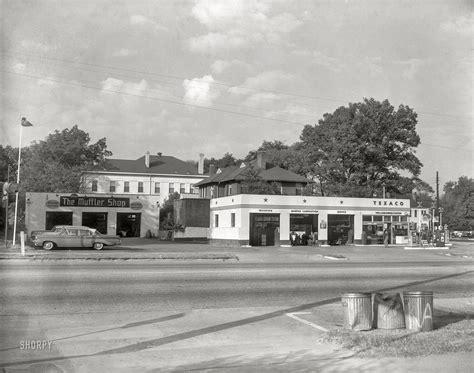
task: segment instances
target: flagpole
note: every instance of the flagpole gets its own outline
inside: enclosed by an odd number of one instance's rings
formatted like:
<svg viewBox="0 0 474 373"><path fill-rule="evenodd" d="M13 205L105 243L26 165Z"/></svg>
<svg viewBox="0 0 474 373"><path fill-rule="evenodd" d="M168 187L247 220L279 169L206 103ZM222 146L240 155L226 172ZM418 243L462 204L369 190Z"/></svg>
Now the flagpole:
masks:
<svg viewBox="0 0 474 373"><path fill-rule="evenodd" d="M13 241L13 246L15 245L16 239L17 218L18 206L18 201L19 191L16 191L15 196L15 207L14 220ZM17 184L19 184L20 180L20 171L21 153L22 137L22 133L23 125L20 125L20 130L19 151L18 157L17 176Z"/></svg>

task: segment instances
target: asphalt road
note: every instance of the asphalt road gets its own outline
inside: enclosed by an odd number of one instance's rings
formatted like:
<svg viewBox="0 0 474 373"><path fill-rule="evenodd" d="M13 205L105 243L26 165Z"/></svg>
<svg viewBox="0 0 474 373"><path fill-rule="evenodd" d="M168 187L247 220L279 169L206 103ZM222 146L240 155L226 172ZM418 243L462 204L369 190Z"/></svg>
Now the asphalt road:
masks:
<svg viewBox="0 0 474 373"><path fill-rule="evenodd" d="M2 265L0 275L0 299L2 306L1 315L23 314L35 315L107 312L112 308L114 312L137 310L146 311L273 306L293 306L336 297L345 292L395 290L401 291L410 286L420 290L434 290L438 296L447 297L466 296L472 289L473 267L463 262L445 264L439 263L354 264L344 263L304 264L249 264L245 265L221 263L211 264L159 264L155 263L144 264L49 264Z"/></svg>
<svg viewBox="0 0 474 373"><path fill-rule="evenodd" d="M471 298L474 269L472 263L463 261L416 263L366 263L330 262L306 264L214 263L173 263L156 261L148 263L118 263L97 262L9 264L5 261L0 268L0 356L12 366L25 362L57 361L57 356L60 361L88 361L88 369L101 369L93 358L99 353L110 358L107 364L114 364L118 353L132 354L171 343L176 346L161 361L174 365L172 352L182 348L190 359L216 354L222 343L231 343L234 349L242 349L243 356L251 353L245 349L250 329L255 338L250 351L264 350L269 345L265 335L272 336L273 350L288 353L287 349L297 349L312 343L319 332L302 324L295 328L296 321L282 315L332 304L334 308L327 311L320 320L341 317L334 314L341 292L379 291L434 290L435 298ZM52 355L26 355L18 349L18 344L25 339L53 340L57 349ZM147 361L156 365L156 356L140 357L140 365ZM225 335L224 342L216 340L216 335ZM184 357L180 355L175 358L181 364ZM212 333L213 339L204 339ZM199 341L197 348L194 341Z"/></svg>

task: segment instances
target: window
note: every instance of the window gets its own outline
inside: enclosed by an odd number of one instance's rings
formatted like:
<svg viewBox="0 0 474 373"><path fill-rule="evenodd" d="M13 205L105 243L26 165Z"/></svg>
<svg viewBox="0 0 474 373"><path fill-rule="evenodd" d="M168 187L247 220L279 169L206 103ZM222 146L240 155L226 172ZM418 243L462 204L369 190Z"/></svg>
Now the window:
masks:
<svg viewBox="0 0 474 373"><path fill-rule="evenodd" d="M174 183L170 183L169 186L169 194L173 194L174 192Z"/></svg>
<svg viewBox="0 0 474 373"><path fill-rule="evenodd" d="M143 193L143 182L138 182L138 193Z"/></svg>
<svg viewBox="0 0 474 373"><path fill-rule="evenodd" d="M159 182L155 182L155 194L160 194L161 192L160 184Z"/></svg>
<svg viewBox="0 0 474 373"><path fill-rule="evenodd" d="M363 216L363 222L371 222L372 220L372 216L364 215Z"/></svg>
<svg viewBox="0 0 474 373"><path fill-rule="evenodd" d="M215 216L215 227L219 227L219 216L217 213Z"/></svg>
<svg viewBox="0 0 474 373"><path fill-rule="evenodd" d="M114 193L116 190L116 182L114 181L110 181L109 192Z"/></svg>
<svg viewBox="0 0 474 373"><path fill-rule="evenodd" d="M93 180L92 183L92 190L93 192L97 192L98 188L98 184L97 180Z"/></svg>
<svg viewBox="0 0 474 373"><path fill-rule="evenodd" d="M226 185L226 195L228 196L232 195L232 185L228 184L230 185Z"/></svg>
<svg viewBox="0 0 474 373"><path fill-rule="evenodd" d="M184 183L180 183L180 194L184 194L185 192L185 185Z"/></svg>
<svg viewBox="0 0 474 373"><path fill-rule="evenodd" d="M416 219L417 215L418 209L417 211L415 208L414 212L414 216Z"/></svg>
<svg viewBox="0 0 474 373"><path fill-rule="evenodd" d="M125 181L124 184L124 192L126 193L130 192L130 183L127 181Z"/></svg>
<svg viewBox="0 0 474 373"><path fill-rule="evenodd" d="M235 213L231 213L231 227L235 227Z"/></svg>

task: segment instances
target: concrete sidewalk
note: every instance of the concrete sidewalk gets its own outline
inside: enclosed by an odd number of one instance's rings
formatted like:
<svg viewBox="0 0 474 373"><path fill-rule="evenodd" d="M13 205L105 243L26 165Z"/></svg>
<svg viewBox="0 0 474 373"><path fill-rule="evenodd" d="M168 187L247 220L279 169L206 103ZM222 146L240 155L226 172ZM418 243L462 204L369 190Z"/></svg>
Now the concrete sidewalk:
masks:
<svg viewBox="0 0 474 373"><path fill-rule="evenodd" d="M305 263L338 260L352 262L401 262L424 261L448 261L461 260L472 263L474 255L474 243L454 244L450 248L417 250L405 250L404 246L398 246L392 245L388 247L376 245L365 246L357 245L323 247L319 246L269 247L223 247L200 242L180 242L160 241L156 239L134 238L123 239L122 246L107 247L100 251L85 248L71 249L59 249L48 251L26 245L25 256L21 256L19 244L14 247L9 246L6 250L4 245L0 246L0 259L57 260L181 260L219 260L252 263Z"/></svg>

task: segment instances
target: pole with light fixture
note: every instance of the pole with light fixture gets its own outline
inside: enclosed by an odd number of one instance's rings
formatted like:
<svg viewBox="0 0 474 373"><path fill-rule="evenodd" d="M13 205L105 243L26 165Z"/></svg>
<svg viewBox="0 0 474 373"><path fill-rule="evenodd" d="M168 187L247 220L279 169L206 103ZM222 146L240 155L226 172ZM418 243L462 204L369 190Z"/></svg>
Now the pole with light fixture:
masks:
<svg viewBox="0 0 474 373"><path fill-rule="evenodd" d="M20 182L20 168L21 156L22 134L22 128L25 127L30 127L34 125L28 121L24 116L21 120L20 132L19 147L18 159L17 174L17 184L21 183ZM17 218L18 210L18 201L19 191L16 191L15 200L15 209L14 220L13 241L13 246L15 245L16 239Z"/></svg>

